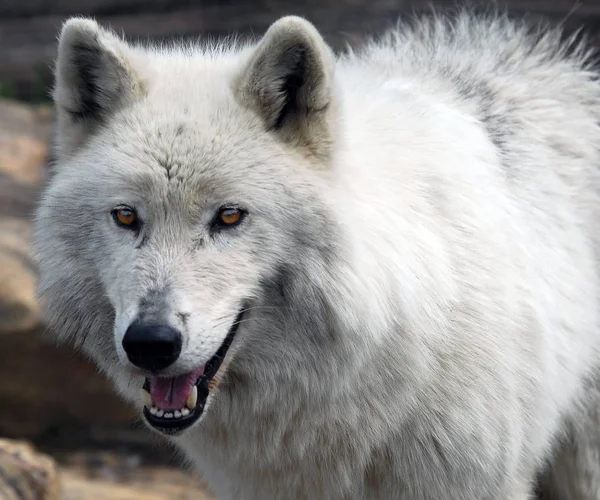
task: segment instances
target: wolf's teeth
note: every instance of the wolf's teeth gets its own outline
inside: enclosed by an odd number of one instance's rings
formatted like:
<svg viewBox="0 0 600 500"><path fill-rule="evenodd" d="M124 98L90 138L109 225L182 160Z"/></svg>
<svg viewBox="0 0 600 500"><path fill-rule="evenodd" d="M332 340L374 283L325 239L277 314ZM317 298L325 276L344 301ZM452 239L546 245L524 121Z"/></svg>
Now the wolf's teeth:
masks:
<svg viewBox="0 0 600 500"><path fill-rule="evenodd" d="M181 411L177 410L174 413L174 417L176 418L180 418L182 415Z"/></svg>
<svg viewBox="0 0 600 500"><path fill-rule="evenodd" d="M170 413L165 413L164 416L164 418L173 418L173 413L169 412Z"/></svg>
<svg viewBox="0 0 600 500"><path fill-rule="evenodd" d="M187 408L183 408L181 411L182 416L188 416L190 414L190 410Z"/></svg>
<svg viewBox="0 0 600 500"><path fill-rule="evenodd" d="M152 405L152 400L151 396L145 389L141 388L140 390L140 394L142 399L143 404L148 408L150 408L154 405Z"/></svg>
<svg viewBox="0 0 600 500"><path fill-rule="evenodd" d="M197 386L194 385L194 386L191 393L186 402L186 406L190 409L194 409L197 403L197 399L198 393Z"/></svg>
<svg viewBox="0 0 600 500"><path fill-rule="evenodd" d="M161 409L158 409L157 413L155 414L159 417L162 417L164 413L165 412Z"/></svg>
<svg viewBox="0 0 600 500"><path fill-rule="evenodd" d="M153 415L156 415L158 411L159 410L155 407L153 405L150 409L150 413Z"/></svg>

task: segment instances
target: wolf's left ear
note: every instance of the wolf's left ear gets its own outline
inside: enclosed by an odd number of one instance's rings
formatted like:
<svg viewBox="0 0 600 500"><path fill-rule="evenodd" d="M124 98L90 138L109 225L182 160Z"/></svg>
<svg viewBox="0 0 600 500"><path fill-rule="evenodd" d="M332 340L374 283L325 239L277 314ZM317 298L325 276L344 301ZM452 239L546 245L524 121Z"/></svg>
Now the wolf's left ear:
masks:
<svg viewBox="0 0 600 500"><path fill-rule="evenodd" d="M335 63L333 53L314 26L300 17L288 16L277 21L269 28L234 84L242 103L255 110L263 119L267 128L279 133L285 141L307 149L307 153L314 155L321 160L327 160L331 152L333 141L335 113L333 104Z"/></svg>
<svg viewBox="0 0 600 500"><path fill-rule="evenodd" d="M100 27L93 19L71 18L64 25L59 38L58 55L55 72L54 100L56 105L58 118L57 154L70 154L117 110L132 100L141 92L142 86L133 69L130 61L131 51L127 44L113 33Z"/></svg>

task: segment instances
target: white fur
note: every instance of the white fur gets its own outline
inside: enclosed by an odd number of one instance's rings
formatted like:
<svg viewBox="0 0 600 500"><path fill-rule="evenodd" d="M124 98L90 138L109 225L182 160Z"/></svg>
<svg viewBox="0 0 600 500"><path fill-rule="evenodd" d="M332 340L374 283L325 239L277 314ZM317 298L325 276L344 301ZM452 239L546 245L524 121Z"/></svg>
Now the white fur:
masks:
<svg viewBox="0 0 600 500"><path fill-rule="evenodd" d="M557 498L596 499L600 485L595 380L599 366L600 158L600 88L583 47L559 43L556 30L534 32L510 21L459 15L452 22L436 19L401 26L357 53L334 58L313 26L297 17L280 20L258 45L147 49L131 47L87 21L73 20L64 28L57 72L57 95L97 98L98 111L77 122L68 113L80 97L59 101L58 166L39 210L37 247L49 320L56 330L74 339L114 378L119 390L135 402L143 378L116 357L125 323L118 314L115 339L110 337L117 307L135 308L150 291L165 291L164 318L183 312L191 316L182 357L169 373L181 373L203 364L219 345L243 300L252 300L250 315L235 339L224 378L200 422L174 441L189 455L220 499L275 499L524 500L531 498L538 474L543 473ZM94 59L116 82L85 73L103 91L98 96L81 94L69 38L88 34L97 32L102 60ZM109 209L125 201L136 204L151 229L146 244L136 249L131 237L111 225ZM235 232L212 237L205 228L219 204L234 201L248 205L248 222ZM305 83L294 96L296 107L285 115L281 81L302 70ZM560 493L552 480L570 491Z"/></svg>

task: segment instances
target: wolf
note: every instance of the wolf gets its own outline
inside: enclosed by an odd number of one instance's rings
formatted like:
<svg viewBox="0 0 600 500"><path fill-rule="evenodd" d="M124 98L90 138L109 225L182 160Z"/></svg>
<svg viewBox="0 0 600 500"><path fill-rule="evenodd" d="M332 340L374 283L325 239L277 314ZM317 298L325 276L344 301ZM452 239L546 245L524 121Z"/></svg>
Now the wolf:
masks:
<svg viewBox="0 0 600 500"><path fill-rule="evenodd" d="M219 499L262 499L527 500L541 491L550 499L600 499L600 395L600 85L592 53L580 38L562 36L559 28L510 20L505 16L461 13L406 20L359 48L335 53L310 21L293 15L278 19L258 40L206 43L134 44L88 18L70 18L61 29L56 66L56 164L36 214L35 254L41 271L39 292L51 332L89 355L114 383L119 394L138 406L146 426L184 451Z"/></svg>

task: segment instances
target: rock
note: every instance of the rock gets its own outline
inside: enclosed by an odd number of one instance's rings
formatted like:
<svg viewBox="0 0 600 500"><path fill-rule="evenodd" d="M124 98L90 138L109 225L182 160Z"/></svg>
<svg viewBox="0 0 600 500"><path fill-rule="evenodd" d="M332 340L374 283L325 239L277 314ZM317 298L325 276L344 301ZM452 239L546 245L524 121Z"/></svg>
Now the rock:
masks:
<svg viewBox="0 0 600 500"><path fill-rule="evenodd" d="M16 181L28 184L37 185L44 179L45 175L44 165L47 154L47 146L51 128L53 116L51 108L47 107L32 107L20 105L6 100L0 100L0 172L6 174Z"/></svg>
<svg viewBox="0 0 600 500"><path fill-rule="evenodd" d="M71 456L67 463L61 465L49 456L39 452L28 442L0 439L0 499L5 500L213 500L203 483L193 475L172 468L151 466L142 466L134 459L107 453L81 453Z"/></svg>
<svg viewBox="0 0 600 500"><path fill-rule="evenodd" d="M0 217L0 335L10 332L20 332L30 330L39 324L40 314L38 302L35 297L35 291L37 284L37 274L31 258L27 250L31 237L31 224L15 217Z"/></svg>
<svg viewBox="0 0 600 500"><path fill-rule="evenodd" d="M41 183L46 173L44 168L51 123L51 112L46 109L33 108L15 104L4 100L0 101L0 333L30 330L39 324L39 309L35 295L37 276L34 264L29 251L32 229L31 218Z"/></svg>
<svg viewBox="0 0 600 500"><path fill-rule="evenodd" d="M133 472L127 478L117 481L113 479L82 473L80 469L66 468L61 472L61 479L63 487L63 495L61 500L214 500L199 480L193 476L178 470L162 467L141 467Z"/></svg>
<svg viewBox="0 0 600 500"><path fill-rule="evenodd" d="M2 404L0 415L0 435L30 439L45 449L75 449L82 446L146 450L158 459L162 454L152 447L152 441L146 429L139 423L139 410L124 403L117 395L110 383L98 373L94 366L75 353L67 346L55 346L44 339L41 328L28 331L4 333L0 353L0 400ZM163 457L167 456L166 449Z"/></svg>
<svg viewBox="0 0 600 500"><path fill-rule="evenodd" d="M59 483L56 464L50 457L39 453L28 443L0 439L0 497L4 500L59 500Z"/></svg>

